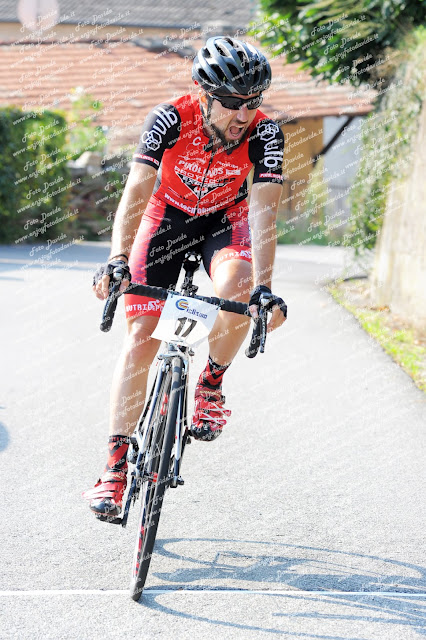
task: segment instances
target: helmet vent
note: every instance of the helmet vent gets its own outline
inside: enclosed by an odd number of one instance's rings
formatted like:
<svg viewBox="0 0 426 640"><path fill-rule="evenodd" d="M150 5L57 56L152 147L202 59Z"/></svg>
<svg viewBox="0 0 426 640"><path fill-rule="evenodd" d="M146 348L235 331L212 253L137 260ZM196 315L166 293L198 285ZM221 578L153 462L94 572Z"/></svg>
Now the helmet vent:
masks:
<svg viewBox="0 0 426 640"><path fill-rule="evenodd" d="M199 75L202 79L203 80L207 82L210 82L208 77L206 73L203 69L199 69Z"/></svg>
<svg viewBox="0 0 426 640"><path fill-rule="evenodd" d="M216 47L220 53L224 56L228 56L229 54L229 52L223 44L219 42L217 44L216 42Z"/></svg>
<svg viewBox="0 0 426 640"><path fill-rule="evenodd" d="M242 64L243 64L244 66L247 61L246 57L242 51L240 50L236 50L238 56Z"/></svg>
<svg viewBox="0 0 426 640"><path fill-rule="evenodd" d="M239 69L235 66L230 64L228 64L228 69L230 70L233 77L236 78L241 76L241 73Z"/></svg>

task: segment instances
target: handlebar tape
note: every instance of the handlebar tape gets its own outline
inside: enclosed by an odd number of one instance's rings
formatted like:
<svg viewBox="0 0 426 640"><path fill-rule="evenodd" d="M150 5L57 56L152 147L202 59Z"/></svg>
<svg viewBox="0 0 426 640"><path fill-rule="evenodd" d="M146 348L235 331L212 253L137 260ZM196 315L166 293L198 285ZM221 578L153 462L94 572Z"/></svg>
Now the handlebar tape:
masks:
<svg viewBox="0 0 426 640"><path fill-rule="evenodd" d="M110 292L105 305L100 327L102 331L107 332L111 329L117 305L118 298L121 294L119 289L121 282L119 281L110 284ZM250 315L248 309L248 305L240 302L221 299L216 297L209 297L194 295L193 298L220 307L221 310L242 315ZM138 284L132 284L122 293L131 293L135 295L145 296L161 300L166 300L171 291L160 287ZM259 350L261 344L262 332L262 323L259 319L255 324L249 346L246 351L247 357L251 358L255 357ZM179 295L175 291L175 295Z"/></svg>
<svg viewBox="0 0 426 640"><path fill-rule="evenodd" d="M243 315L248 315L248 304L226 300L215 297L210 297L195 295L189 297L218 306L225 311ZM136 285L131 285L126 289L125 293L131 293L137 295L146 296L158 299L159 300L166 300L170 292L175 294L173 295L181 295L177 293L163 288L148 285L134 284Z"/></svg>

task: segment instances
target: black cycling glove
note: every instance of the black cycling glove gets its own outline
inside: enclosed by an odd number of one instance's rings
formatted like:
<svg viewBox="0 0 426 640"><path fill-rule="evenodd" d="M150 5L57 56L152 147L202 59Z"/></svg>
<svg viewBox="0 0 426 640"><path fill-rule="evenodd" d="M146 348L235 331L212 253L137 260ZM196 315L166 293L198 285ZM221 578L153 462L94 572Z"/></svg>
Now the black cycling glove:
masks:
<svg viewBox="0 0 426 640"><path fill-rule="evenodd" d="M253 291L249 302L249 306L254 305L260 306L261 299L262 301L268 300L268 303L266 305L262 305L264 309L271 311L274 306L278 305L282 312L285 318L287 318L287 306L283 299L279 297L274 295L268 287L264 285L258 285Z"/></svg>
<svg viewBox="0 0 426 640"><path fill-rule="evenodd" d="M126 262L122 260L112 260L106 264L101 266L95 273L93 277L93 286L96 286L101 279L105 275L111 276L112 272L122 280L127 279L131 282L131 274L129 270L128 266Z"/></svg>

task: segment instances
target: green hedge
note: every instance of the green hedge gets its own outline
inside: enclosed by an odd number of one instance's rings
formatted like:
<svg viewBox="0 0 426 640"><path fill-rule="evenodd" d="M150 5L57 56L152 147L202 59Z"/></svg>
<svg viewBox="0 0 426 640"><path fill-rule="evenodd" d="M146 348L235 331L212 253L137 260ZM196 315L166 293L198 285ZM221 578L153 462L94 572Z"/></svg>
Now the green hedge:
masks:
<svg viewBox="0 0 426 640"><path fill-rule="evenodd" d="M63 114L48 111L38 112L25 112L15 107L0 108L0 242L7 243L33 242L57 237L68 224L73 212L67 211L66 207L71 181L66 164L68 157L64 150L66 135L69 127Z"/></svg>
<svg viewBox="0 0 426 640"><path fill-rule="evenodd" d="M396 50L403 54L400 42L410 31L425 24L426 0L363 0L352 2L345 0L260 0L260 19L253 23L251 32L264 46L268 46L273 56L285 56L286 63L298 63L313 76L335 83L344 83L348 81L355 86L364 83L375 84L380 78L383 89L383 80L391 80L403 56L393 58Z"/></svg>

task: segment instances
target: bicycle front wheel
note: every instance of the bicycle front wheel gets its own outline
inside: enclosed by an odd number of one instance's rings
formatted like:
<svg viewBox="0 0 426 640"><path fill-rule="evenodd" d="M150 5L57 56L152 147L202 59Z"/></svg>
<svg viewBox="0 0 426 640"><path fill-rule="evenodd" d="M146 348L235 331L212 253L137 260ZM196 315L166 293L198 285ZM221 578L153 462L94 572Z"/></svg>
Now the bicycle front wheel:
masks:
<svg viewBox="0 0 426 640"><path fill-rule="evenodd" d="M137 601L141 596L146 580L154 547L165 491L170 481L170 460L176 432L176 423L178 416L179 401L183 392L182 381L182 359L176 356L171 362L171 370L166 374L172 380L166 380L161 392L156 400L157 404L152 415L158 422L154 429L154 433L147 456L149 479L143 483L141 491L141 507L136 545L132 569L132 577L130 589L132 598Z"/></svg>

